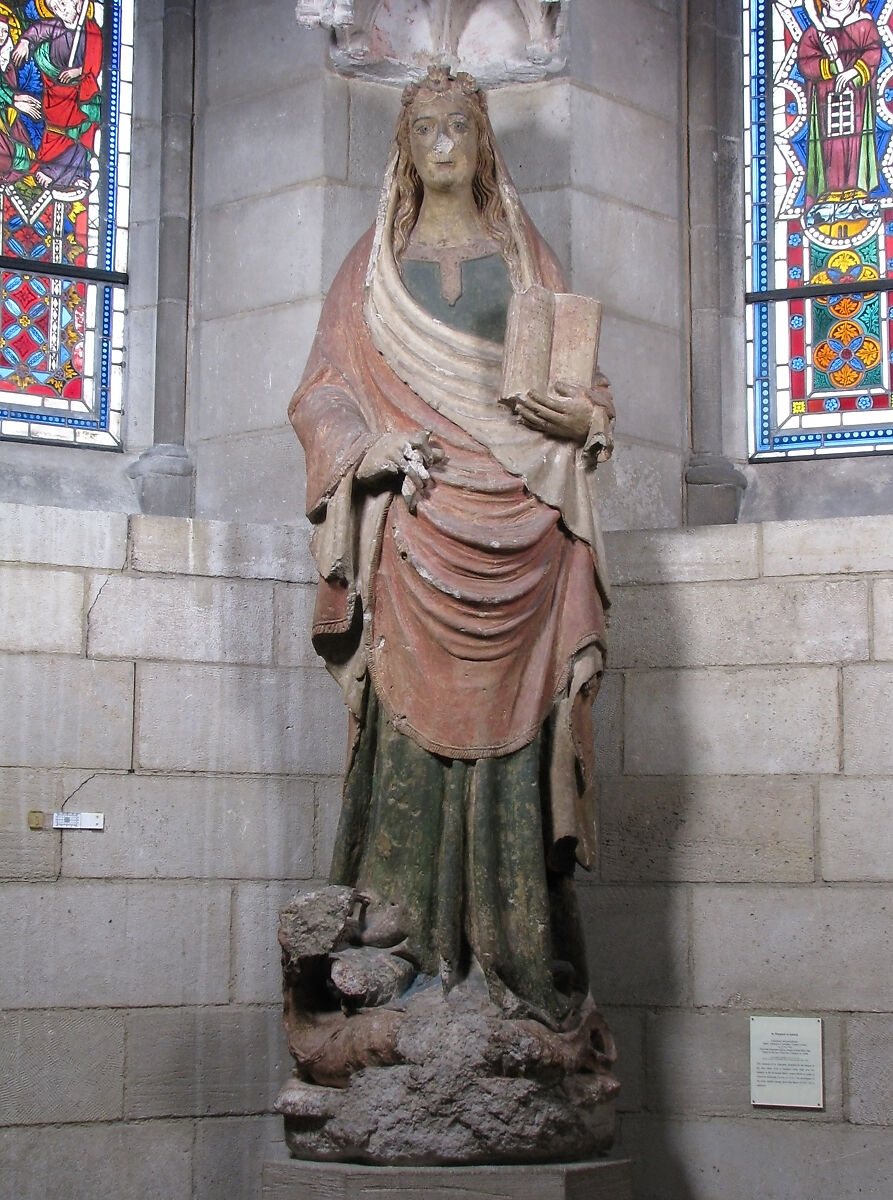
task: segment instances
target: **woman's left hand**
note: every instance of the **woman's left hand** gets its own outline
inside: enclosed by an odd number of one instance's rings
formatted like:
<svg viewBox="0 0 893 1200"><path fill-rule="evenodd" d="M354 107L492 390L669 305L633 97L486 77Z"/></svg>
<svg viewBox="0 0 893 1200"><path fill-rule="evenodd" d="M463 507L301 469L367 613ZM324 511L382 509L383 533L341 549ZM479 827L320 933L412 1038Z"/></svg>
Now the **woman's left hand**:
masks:
<svg viewBox="0 0 893 1200"><path fill-rule="evenodd" d="M571 441L582 446L589 436L594 408L598 406L605 409L610 417L614 416L613 403L607 379L598 373L594 381L594 386L590 388L558 381L546 397L534 392L529 392L517 402L515 411L525 425L548 436Z"/></svg>

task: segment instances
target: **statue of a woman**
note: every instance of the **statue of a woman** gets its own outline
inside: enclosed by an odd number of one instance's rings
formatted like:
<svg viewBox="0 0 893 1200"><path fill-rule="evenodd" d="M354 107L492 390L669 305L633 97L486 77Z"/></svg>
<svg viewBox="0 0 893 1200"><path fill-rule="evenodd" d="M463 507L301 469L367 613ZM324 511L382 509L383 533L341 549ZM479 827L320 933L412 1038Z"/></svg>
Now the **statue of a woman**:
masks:
<svg viewBox="0 0 893 1200"><path fill-rule="evenodd" d="M346 921L332 957L330 1016L298 1017L290 1040L302 1080L341 1083L367 1064L406 1061L396 1030L403 1015L436 1002L452 1011L473 1004L509 1028L534 1032L539 1065L560 1061L573 1072L604 1072L611 1058L610 1039L592 1004L572 877L575 858L586 866L592 852L592 702L604 662L606 593L594 498L595 464L610 453L611 396L597 372L591 387L558 383L548 394L526 391L513 407L498 402L506 315L511 295L535 285L565 293L562 271L524 212L496 149L483 95L470 78L433 67L425 81L406 89L376 225L349 254L328 295L305 375L289 411L307 456L307 506L320 578L313 634L315 646L341 685L351 716L351 741L343 805L330 881L360 905L360 916ZM343 1037L341 1079L331 1051Z"/></svg>

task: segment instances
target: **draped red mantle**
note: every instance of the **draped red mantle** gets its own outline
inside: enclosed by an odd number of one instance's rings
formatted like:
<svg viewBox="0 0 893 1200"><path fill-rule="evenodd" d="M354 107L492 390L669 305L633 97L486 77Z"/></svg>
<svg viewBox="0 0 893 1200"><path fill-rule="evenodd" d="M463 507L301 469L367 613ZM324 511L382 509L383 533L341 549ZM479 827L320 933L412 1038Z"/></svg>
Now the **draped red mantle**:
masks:
<svg viewBox="0 0 893 1200"><path fill-rule="evenodd" d="M314 630L317 645L356 716L366 671L392 723L425 749L448 757L470 759L508 754L533 739L549 714L556 712L553 783L554 835L582 839L584 860L591 844L591 820L580 804L592 781L589 703L603 661L605 603L596 548L568 531L561 512L528 490L525 479L506 470L478 440L429 405L398 376L375 346L363 312L364 284L374 235L370 230L346 259L328 295L303 381L288 410L307 457L307 515L317 526L314 548L321 576ZM446 454L412 515L401 497L390 492L375 495L353 486L353 471L368 446L382 433L428 431ZM564 291L559 268L535 230L526 231L543 284ZM356 600L364 611L361 630ZM543 438L544 457L551 439Z"/></svg>

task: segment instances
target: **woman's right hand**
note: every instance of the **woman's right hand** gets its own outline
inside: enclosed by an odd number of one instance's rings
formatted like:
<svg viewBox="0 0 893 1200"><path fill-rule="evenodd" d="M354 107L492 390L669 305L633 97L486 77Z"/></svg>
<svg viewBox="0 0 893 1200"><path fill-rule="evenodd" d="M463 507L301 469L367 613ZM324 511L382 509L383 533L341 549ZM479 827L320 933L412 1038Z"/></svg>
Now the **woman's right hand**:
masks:
<svg viewBox="0 0 893 1200"><path fill-rule="evenodd" d="M423 490L429 478L428 467L444 458L444 452L430 441L431 435L428 431L420 430L411 434L396 433L381 435L365 453L356 471L355 479L360 484L373 485L391 477L397 479L403 476L407 477L419 491Z"/></svg>

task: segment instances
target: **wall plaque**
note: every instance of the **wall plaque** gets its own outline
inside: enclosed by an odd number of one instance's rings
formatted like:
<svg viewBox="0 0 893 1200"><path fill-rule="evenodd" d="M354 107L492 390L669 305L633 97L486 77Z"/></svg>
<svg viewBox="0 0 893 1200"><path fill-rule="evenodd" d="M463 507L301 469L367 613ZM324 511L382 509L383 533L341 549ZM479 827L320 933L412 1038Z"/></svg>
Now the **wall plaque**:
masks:
<svg viewBox="0 0 893 1200"><path fill-rule="evenodd" d="M822 1061L822 1018L766 1016L755 1016L750 1018L751 1105L820 1109L824 1107Z"/></svg>

